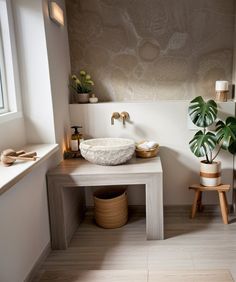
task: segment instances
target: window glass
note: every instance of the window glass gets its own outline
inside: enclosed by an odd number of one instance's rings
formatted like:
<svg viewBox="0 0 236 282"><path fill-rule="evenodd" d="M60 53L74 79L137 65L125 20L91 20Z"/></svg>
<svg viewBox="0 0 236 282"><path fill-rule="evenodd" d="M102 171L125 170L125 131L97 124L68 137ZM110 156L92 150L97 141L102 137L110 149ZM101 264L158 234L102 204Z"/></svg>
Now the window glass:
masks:
<svg viewBox="0 0 236 282"><path fill-rule="evenodd" d="M4 109L3 93L2 81L1 73L1 71L0 74L0 108L1 110Z"/></svg>
<svg viewBox="0 0 236 282"><path fill-rule="evenodd" d="M1 33L0 34L0 114L6 112L7 110L7 99L6 86L5 75L4 62L4 58L2 42Z"/></svg>

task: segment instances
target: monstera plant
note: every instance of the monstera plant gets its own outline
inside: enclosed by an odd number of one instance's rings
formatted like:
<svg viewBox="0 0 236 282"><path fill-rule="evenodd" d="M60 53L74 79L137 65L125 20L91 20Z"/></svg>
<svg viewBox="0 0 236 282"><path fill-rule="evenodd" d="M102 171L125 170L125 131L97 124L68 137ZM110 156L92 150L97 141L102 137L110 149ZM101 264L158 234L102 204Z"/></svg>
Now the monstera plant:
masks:
<svg viewBox="0 0 236 282"><path fill-rule="evenodd" d="M202 185L207 186L216 186L221 184L221 166L220 162L215 160L219 153L221 149L228 151L232 154L236 153L236 117L227 117L225 121L217 119L218 110L216 102L213 100L205 101L200 95L190 102L189 109L188 108L189 115L192 121L196 126L202 128L197 132L189 143L191 150L196 157L200 157L205 158L201 161L200 176L200 180ZM215 126L213 131L212 126Z"/></svg>

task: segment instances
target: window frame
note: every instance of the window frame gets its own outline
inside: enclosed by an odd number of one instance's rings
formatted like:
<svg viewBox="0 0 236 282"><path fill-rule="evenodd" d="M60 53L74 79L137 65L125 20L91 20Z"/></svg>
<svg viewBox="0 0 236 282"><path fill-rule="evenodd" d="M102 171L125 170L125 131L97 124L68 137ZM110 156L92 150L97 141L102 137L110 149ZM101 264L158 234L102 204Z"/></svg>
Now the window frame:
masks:
<svg viewBox="0 0 236 282"><path fill-rule="evenodd" d="M2 38L1 28L0 31L0 83L1 91L3 102L3 108L0 108L0 115L4 113L8 112L8 100L7 93L6 80L5 67L4 54Z"/></svg>
<svg viewBox="0 0 236 282"><path fill-rule="evenodd" d="M15 37L15 33L13 17L11 2L11 0L0 0L0 26L2 49L2 53L4 57L3 62L3 66L4 72L3 76L5 77L5 84L3 81L4 94L7 97L4 97L6 103L4 108L4 112L0 112L0 123L17 118L21 117L23 116L22 112L20 86L19 73L16 46Z"/></svg>

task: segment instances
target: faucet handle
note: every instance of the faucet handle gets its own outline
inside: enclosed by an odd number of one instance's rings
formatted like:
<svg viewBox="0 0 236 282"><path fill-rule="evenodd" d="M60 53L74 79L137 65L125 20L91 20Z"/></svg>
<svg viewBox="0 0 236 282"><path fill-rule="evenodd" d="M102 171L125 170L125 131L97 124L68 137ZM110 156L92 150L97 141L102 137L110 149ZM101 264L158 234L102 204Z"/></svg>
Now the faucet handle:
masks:
<svg viewBox="0 0 236 282"><path fill-rule="evenodd" d="M123 124L124 125L125 125L125 121L128 121L130 118L130 116L128 112L124 111L122 113L121 111L120 117L122 118Z"/></svg>
<svg viewBox="0 0 236 282"><path fill-rule="evenodd" d="M119 112L113 112L112 115L111 120L111 124L114 125L114 119L119 119L120 117L120 116Z"/></svg>

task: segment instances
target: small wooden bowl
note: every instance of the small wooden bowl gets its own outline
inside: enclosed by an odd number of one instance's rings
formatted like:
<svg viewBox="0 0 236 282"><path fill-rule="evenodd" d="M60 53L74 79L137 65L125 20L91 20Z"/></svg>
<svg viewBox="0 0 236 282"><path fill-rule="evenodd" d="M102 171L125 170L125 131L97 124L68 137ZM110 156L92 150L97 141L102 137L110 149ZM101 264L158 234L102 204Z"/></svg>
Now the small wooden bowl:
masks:
<svg viewBox="0 0 236 282"><path fill-rule="evenodd" d="M136 156L142 158L149 158L156 157L159 151L159 145L157 145L153 148L148 150L142 149L136 147L135 153L136 151Z"/></svg>

